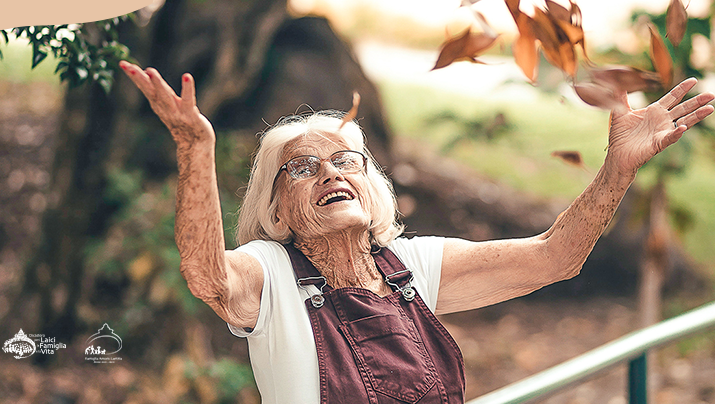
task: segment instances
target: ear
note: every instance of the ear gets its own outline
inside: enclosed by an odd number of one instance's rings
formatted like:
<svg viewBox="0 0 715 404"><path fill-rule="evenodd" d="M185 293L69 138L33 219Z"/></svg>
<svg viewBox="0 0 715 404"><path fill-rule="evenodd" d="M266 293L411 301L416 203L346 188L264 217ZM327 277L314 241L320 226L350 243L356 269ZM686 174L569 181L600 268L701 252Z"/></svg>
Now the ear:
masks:
<svg viewBox="0 0 715 404"><path fill-rule="evenodd" d="M275 228L279 233L284 234L289 234L291 233L289 228L285 221L282 220L279 213L278 210L274 216L274 224Z"/></svg>

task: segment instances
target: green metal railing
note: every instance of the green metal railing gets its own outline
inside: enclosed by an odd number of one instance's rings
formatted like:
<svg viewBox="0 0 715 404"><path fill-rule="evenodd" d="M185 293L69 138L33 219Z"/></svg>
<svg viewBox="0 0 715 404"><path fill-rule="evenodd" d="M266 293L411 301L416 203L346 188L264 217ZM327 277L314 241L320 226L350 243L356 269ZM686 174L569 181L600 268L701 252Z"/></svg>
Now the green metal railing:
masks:
<svg viewBox="0 0 715 404"><path fill-rule="evenodd" d="M509 404L524 403L545 397L615 365L629 361L629 399L631 404L645 404L647 399L646 394L646 382L647 378L646 351L715 326L715 301L686 313L627 335L561 364L470 401L466 404Z"/></svg>

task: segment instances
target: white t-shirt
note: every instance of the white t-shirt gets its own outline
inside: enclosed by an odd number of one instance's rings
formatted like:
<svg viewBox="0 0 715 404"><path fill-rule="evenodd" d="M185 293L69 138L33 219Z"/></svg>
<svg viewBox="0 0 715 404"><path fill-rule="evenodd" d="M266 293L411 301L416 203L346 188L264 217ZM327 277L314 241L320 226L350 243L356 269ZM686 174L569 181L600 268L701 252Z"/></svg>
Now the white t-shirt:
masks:
<svg viewBox="0 0 715 404"><path fill-rule="evenodd" d="M237 248L257 259L263 268L264 278L259 314L256 326L250 333L229 324L229 328L234 335L248 338L251 363L257 385L264 404L316 404L320 402L318 360L311 326L304 301L309 298L308 292L297 287L296 280L288 254L279 243L270 241L252 241ZM413 285L428 307L434 312L436 304L440 278L444 239L440 237L397 238L388 247L414 275Z"/></svg>

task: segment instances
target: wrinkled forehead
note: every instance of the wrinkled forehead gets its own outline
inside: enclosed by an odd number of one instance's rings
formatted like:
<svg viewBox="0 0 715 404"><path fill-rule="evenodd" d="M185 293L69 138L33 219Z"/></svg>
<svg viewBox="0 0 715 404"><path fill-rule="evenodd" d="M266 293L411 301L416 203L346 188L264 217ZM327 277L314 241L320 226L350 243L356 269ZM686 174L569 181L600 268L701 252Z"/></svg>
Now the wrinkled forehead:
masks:
<svg viewBox="0 0 715 404"><path fill-rule="evenodd" d="M318 157L325 158L337 151L344 150L354 150L361 151L360 145L353 144L348 138L334 133L316 133L312 132L301 135L289 142L284 146L282 155L284 160L288 160L294 157L305 155L313 155Z"/></svg>

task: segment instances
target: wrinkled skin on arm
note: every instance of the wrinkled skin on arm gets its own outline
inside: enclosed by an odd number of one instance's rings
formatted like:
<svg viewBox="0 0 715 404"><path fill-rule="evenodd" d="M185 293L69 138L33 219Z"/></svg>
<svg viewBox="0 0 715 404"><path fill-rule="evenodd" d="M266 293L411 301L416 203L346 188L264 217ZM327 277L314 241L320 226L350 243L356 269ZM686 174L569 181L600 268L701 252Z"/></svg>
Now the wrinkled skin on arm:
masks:
<svg viewBox="0 0 715 404"><path fill-rule="evenodd" d="M609 148L603 165L589 186L556 220L552 227L542 234L529 238L480 242L452 239L445 242L437 312L446 313L482 307L530 293L546 285L577 275L596 242L610 222L618 206L640 167L654 156L679 139L686 130L713 112L713 107L707 104L713 100L713 94L703 93L681 103L685 95L698 82L693 77L682 82L658 101L642 109L633 110L628 106L626 94L621 94L622 107L612 111L609 133Z"/></svg>
<svg viewBox="0 0 715 404"><path fill-rule="evenodd" d="M123 61L119 65L149 101L153 110L169 130L177 146L178 178L176 202L175 238L181 257L180 269L192 294L206 302L223 320L238 327L254 327L257 319L263 280L263 274L259 262L246 254L234 251L226 251L215 164L215 134L211 124L196 106L195 84L192 76L186 73L182 77L181 97L177 95L154 68L144 70L137 66Z"/></svg>

